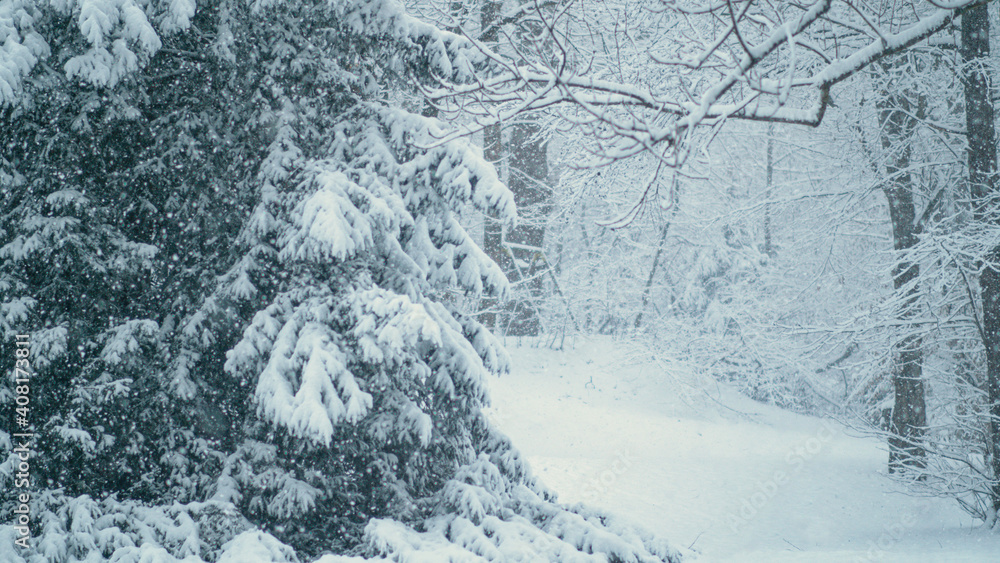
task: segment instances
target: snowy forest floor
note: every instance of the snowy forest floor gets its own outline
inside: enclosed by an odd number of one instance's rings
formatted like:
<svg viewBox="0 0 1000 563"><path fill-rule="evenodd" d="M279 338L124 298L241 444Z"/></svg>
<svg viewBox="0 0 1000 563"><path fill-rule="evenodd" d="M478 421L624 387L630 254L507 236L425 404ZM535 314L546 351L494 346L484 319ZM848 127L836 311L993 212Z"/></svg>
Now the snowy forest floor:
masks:
<svg viewBox="0 0 1000 563"><path fill-rule="evenodd" d="M513 372L492 381L490 416L526 456L536 475L566 503L581 502L613 512L663 536L678 547L694 547L697 562L1000 562L1000 536L975 526L952 500L906 496L884 475L887 455L880 441L856 433L835 422L800 415L758 403L715 383L699 382L685 370L655 362L628 343L605 338L588 338L566 343L562 352L511 339L506 343L514 361Z"/></svg>

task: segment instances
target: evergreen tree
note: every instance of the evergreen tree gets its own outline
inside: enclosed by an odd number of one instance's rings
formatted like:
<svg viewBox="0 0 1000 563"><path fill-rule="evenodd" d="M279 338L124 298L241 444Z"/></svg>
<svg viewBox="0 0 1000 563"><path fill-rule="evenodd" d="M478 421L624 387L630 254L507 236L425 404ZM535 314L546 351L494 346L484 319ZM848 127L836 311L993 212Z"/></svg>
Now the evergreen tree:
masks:
<svg viewBox="0 0 1000 563"><path fill-rule="evenodd" d="M294 561L326 553L398 558L418 549L432 560L568 560L675 561L679 552L591 510L562 507L534 481L515 449L484 420L486 375L507 369L508 357L489 332L455 305L454 292L503 294L507 279L461 227L456 212L469 203L508 222L515 218L513 199L479 151L463 140L434 143L443 133L440 122L405 109L411 81L469 83L490 74L489 59L466 40L411 19L390 0L161 2L74 0L48 3L0 1L0 152L0 367L11 374L14 334L31 334L33 448L32 549L14 546L17 530L0 526L0 557L10 561L201 559ZM14 456L0 466L4 511L16 503ZM3 387L0 416L13 420L11 390ZM0 430L0 444L10 451L11 434Z"/></svg>

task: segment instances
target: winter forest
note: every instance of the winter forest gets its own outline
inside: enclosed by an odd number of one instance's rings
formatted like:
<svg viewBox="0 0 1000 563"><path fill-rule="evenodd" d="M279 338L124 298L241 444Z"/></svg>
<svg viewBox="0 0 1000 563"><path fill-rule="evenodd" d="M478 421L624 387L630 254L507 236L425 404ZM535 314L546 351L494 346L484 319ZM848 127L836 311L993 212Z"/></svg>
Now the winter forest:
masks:
<svg viewBox="0 0 1000 563"><path fill-rule="evenodd" d="M607 562L1000 562L1000 191L995 104L1000 103L1000 4L984 0L0 0L0 488L0 562Z"/></svg>

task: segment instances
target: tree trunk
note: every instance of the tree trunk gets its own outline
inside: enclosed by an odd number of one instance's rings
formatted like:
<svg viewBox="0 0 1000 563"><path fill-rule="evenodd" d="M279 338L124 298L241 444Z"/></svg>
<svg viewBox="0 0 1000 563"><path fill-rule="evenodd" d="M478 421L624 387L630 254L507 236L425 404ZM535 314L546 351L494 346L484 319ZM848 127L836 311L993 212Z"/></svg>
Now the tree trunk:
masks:
<svg viewBox="0 0 1000 563"><path fill-rule="evenodd" d="M485 218L483 245L484 252L500 266L502 270L510 279L510 257L504 252L502 226L496 216L490 215ZM499 171L502 163L503 149L501 124L489 125L484 130L483 147L485 159L494 164ZM487 0L482 4L481 19L482 29L490 30L479 39L487 46L495 46L497 39L497 28L492 25L498 19L501 3ZM484 299L482 307L485 311L480 317L480 321L487 327L496 332L503 328L497 316L499 305L497 299Z"/></svg>
<svg viewBox="0 0 1000 563"><path fill-rule="evenodd" d="M889 205L894 249L903 254L917 243L917 218L914 200L914 180L910 172L912 139L916 122L912 115L915 111L905 93L892 92L891 72L885 72L890 81L877 102L881 131L881 145L889 154L885 167L886 181L882 187ZM925 452L921 444L926 424L925 394L922 376L922 340L918 335L907 334L894 345L892 378L894 398L890 430L888 471L892 473L907 468L923 468L925 464ZM902 293L903 303L899 315L901 322L914 317L917 311L919 264L910 261L904 254L893 268L893 284L897 294Z"/></svg>
<svg viewBox="0 0 1000 563"><path fill-rule="evenodd" d="M763 221L764 241L764 253L769 259L773 259L776 254L772 238L771 198L773 197L773 174L774 170L773 163L774 125L770 123L767 130L766 157L766 179L764 213Z"/></svg>
<svg viewBox="0 0 1000 563"><path fill-rule="evenodd" d="M509 157L507 184L513 193L519 214L519 225L504 233L500 224L488 217L485 229L483 249L501 268L512 284L521 288L524 292L513 292L511 298L502 306L491 299L483 304L487 310L481 318L486 325L500 332L518 336L537 336L541 328L538 306L542 296L544 258L541 253L544 240L545 220L551 209L551 190L548 184L547 142L540 134L542 130L530 114L521 115L518 122L509 127L510 137L508 146L503 147L501 125L488 126L484 132L484 154L487 160L499 164L504 156ZM494 25L499 19L501 2L486 0L482 8L481 29L486 30L479 39L487 46L495 46L499 34L499 26ZM531 39L538 34L527 34Z"/></svg>
<svg viewBox="0 0 1000 563"><path fill-rule="evenodd" d="M987 73L989 51L989 17L986 4L967 10L962 17L961 30L967 136L968 140L968 178L975 220L996 223L998 219L994 210L997 193L996 175L997 165L995 123ZM993 481L991 492L994 515L1000 508L1000 458L997 453L1000 446L1000 272L996 269L1000 263L1000 248L994 248L988 257L979 280L983 314L982 325L986 359L986 388L990 418L987 424L987 460Z"/></svg>
<svg viewBox="0 0 1000 563"><path fill-rule="evenodd" d="M541 326L537 308L542 296L542 268L544 264L541 253L544 241L545 221L551 206L551 190L548 184L547 142L540 134L542 130L530 115L525 115L520 122L511 126L509 153L510 172L508 182L518 206L520 218L518 226L508 231L506 241L512 258L508 275L511 280L523 284L527 299L512 300L509 307L511 316L508 334L521 336L538 336Z"/></svg>
<svg viewBox="0 0 1000 563"><path fill-rule="evenodd" d="M661 229L661 233L657 247L643 291L641 298L640 308L634 323L634 327L637 331L641 325L645 310L648 305L650 298L651 289L668 234L671 221L667 220Z"/></svg>
<svg viewBox="0 0 1000 563"><path fill-rule="evenodd" d="M651 289L666 242L670 226L676 213L679 202L679 194L680 184L675 176L671 188L670 197L671 201L670 208L670 213L661 229L660 237L647 280L645 284L641 298L640 310L635 320L634 327L637 331L640 328L644 314L650 300Z"/></svg>

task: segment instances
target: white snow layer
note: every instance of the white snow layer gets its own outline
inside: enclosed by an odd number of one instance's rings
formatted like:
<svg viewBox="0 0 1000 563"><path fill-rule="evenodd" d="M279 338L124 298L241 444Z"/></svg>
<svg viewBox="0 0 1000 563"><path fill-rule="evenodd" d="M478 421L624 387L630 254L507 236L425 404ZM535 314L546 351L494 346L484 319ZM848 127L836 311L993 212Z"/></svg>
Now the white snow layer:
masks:
<svg viewBox="0 0 1000 563"><path fill-rule="evenodd" d="M693 546L699 562L883 562L1000 562L1000 535L976 527L952 500L906 496L886 477L887 454L879 440L856 436L839 423L794 414L753 402L718 384L702 380L685 366L660 366L632 345L598 338L577 341L562 351L507 344L514 363L512 373L492 380L490 417L524 454L537 476L566 503L582 502L632 520L679 547Z"/></svg>

